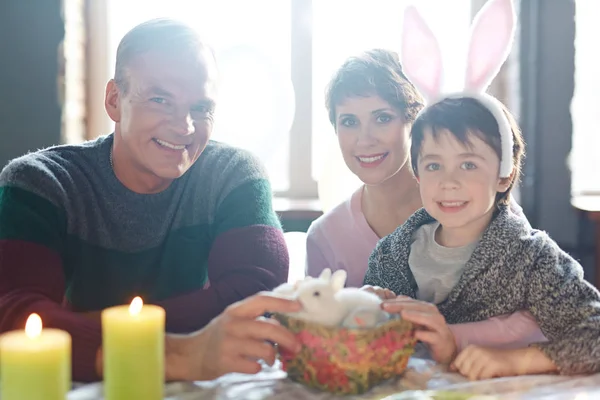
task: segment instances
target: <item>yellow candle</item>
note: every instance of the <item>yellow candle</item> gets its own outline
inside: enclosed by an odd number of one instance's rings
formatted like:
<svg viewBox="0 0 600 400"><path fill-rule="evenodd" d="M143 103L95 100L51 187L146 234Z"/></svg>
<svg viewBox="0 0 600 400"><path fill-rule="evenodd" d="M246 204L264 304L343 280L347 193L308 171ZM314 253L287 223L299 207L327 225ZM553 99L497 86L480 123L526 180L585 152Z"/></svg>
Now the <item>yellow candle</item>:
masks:
<svg viewBox="0 0 600 400"><path fill-rule="evenodd" d="M164 347L165 313L163 308L153 305L144 305L140 297L135 297L129 306L125 305L112 307L102 311L103 353L104 394L105 400L127 400L138 399L151 400L155 399L160 400L164 399Z"/></svg>
<svg viewBox="0 0 600 400"><path fill-rule="evenodd" d="M56 329L42 329L42 320L38 314L31 314L27 320L25 330L8 332L0 337L0 400L65 400L71 385L71 337L67 332Z"/></svg>

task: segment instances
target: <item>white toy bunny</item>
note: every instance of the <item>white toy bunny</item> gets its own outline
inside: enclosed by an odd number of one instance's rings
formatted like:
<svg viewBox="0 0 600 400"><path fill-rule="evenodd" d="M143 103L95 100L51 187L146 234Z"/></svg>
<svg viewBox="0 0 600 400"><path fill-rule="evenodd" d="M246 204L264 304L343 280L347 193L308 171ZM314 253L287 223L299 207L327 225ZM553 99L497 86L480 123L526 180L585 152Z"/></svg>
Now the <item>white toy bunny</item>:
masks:
<svg viewBox="0 0 600 400"><path fill-rule="evenodd" d="M272 292L277 295L281 297L295 297L296 292L298 288L302 283L307 281L313 279L312 277L308 276L301 280L297 281L294 283L285 283L275 288Z"/></svg>
<svg viewBox="0 0 600 400"><path fill-rule="evenodd" d="M337 270L332 274L330 269L325 269L318 278L308 278L293 285L284 284L274 289L274 293L299 300L303 307L301 311L288 315L296 318L329 326L343 326L349 316L355 316L355 312L360 312L360 321L366 321L364 325L370 325L383 320L382 315L384 314L380 307L381 299L372 293L355 288L344 288L347 275L345 270ZM356 323L356 318L348 320L349 327L356 327L362 325Z"/></svg>
<svg viewBox="0 0 600 400"><path fill-rule="evenodd" d="M457 93L442 93L442 86L444 75L443 61L438 40L415 7L410 5L405 11L402 32L401 59L403 72L424 97L428 107L446 98L472 98L477 100L490 111L497 121L500 133L502 153L500 171L500 178L510 177L512 170L513 137L509 122L498 100L485 92L509 54L514 36L516 17L512 0L489 0L480 10L472 23L467 58L467 66L463 90Z"/></svg>
<svg viewBox="0 0 600 400"><path fill-rule="evenodd" d="M280 285L271 291L278 296L290 298L295 297L298 289L301 284L310 280L315 279L311 276L307 276L302 280L300 280L293 283L288 282ZM323 270L318 278L327 282L331 279L332 274L331 270L327 268Z"/></svg>
<svg viewBox="0 0 600 400"><path fill-rule="evenodd" d="M336 298L337 293L343 289L345 283L346 275L345 271L339 270L332 274L330 270L326 269L318 279L312 279L301 283L297 289L295 297L303 306L302 310L291 315L297 318L330 326L339 325L346 316L347 312L345 305L341 304ZM331 275L329 279L326 278Z"/></svg>

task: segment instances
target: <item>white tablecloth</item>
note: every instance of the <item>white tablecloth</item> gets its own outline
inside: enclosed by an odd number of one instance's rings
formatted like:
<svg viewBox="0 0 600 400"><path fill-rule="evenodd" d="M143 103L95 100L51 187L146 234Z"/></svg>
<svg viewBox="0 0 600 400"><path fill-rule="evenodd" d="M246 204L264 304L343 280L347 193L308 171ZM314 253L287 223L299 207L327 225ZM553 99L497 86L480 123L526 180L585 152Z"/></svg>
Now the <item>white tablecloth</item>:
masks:
<svg viewBox="0 0 600 400"><path fill-rule="evenodd" d="M435 389L455 392L497 396L501 399L529 400L534 399L587 400L600 399L600 374L590 376L570 377L550 375L527 376L496 379L486 381L470 382L460 375L447 372L444 368L425 358L413 357L406 372L399 378L383 384L360 396L346 396L342 397L314 391L287 379L285 373L277 365L273 367L266 366L258 375L230 374L214 381L189 383L171 383L166 386L165 400L198 400L202 399L219 400L242 399L259 400L350 399L415 399L423 400L413 390ZM70 393L68 400L102 400L102 387L99 383L80 387Z"/></svg>

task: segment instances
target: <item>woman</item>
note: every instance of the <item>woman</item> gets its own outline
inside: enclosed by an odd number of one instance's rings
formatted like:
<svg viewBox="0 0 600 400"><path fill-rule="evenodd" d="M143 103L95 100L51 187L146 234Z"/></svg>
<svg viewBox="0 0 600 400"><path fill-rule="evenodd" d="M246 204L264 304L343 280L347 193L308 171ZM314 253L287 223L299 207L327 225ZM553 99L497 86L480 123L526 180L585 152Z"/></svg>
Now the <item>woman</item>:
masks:
<svg viewBox="0 0 600 400"><path fill-rule="evenodd" d="M344 269L348 272L347 286L362 286L368 258L379 239L391 233L422 205L417 184L410 170L409 153L409 133L411 124L423 106L422 97L404 75L397 56L392 52L376 49L347 60L333 77L327 90L326 101L330 121L335 129L344 160L349 169L364 183L349 199L312 223L308 231L307 244L307 275L316 276L325 268Z"/></svg>

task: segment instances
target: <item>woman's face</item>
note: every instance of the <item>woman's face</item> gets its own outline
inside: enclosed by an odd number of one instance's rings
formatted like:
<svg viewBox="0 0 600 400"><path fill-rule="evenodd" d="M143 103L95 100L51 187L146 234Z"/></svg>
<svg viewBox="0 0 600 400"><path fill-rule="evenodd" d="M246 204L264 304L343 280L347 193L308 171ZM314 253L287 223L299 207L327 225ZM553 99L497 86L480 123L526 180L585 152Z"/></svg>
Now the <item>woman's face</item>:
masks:
<svg viewBox="0 0 600 400"><path fill-rule="evenodd" d="M368 185L378 185L393 176L403 167L407 164L410 144L409 139L410 126L405 123L400 112L377 95L366 97L351 97L336 106L336 130L340 147L346 164L351 171L363 182Z"/></svg>

